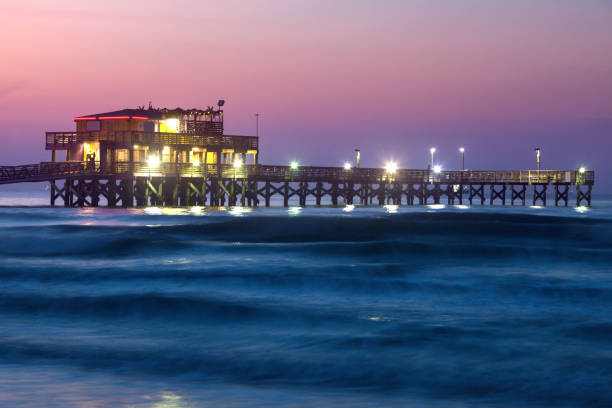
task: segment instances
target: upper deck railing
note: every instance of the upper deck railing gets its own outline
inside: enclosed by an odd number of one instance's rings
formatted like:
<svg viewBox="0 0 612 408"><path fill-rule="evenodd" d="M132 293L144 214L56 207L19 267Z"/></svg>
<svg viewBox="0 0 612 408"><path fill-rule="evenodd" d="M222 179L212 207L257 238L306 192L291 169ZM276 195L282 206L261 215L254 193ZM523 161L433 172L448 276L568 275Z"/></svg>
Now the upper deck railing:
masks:
<svg viewBox="0 0 612 408"><path fill-rule="evenodd" d="M67 149L72 145L80 143L106 141L113 142L118 148L129 148L135 145L183 145L198 146L208 148L229 148L240 151L253 150L258 150L258 137L254 136L240 136L228 135L216 136L188 133L140 132L142 131L116 131L112 132L88 131L82 132L46 132L46 150L62 150Z"/></svg>
<svg viewBox="0 0 612 408"><path fill-rule="evenodd" d="M194 178L249 178L260 181L273 181L361 183L371 183L390 182L407 184L411 183L478 184L594 184L594 171L560 170L481 171L470 170L462 171L442 171L438 173L426 170L399 169L392 174L381 168L355 168L347 170L341 167L321 167L303 166L293 170L288 166L246 165L236 169L233 165L218 164L164 163L152 167L146 162L120 162L101 166L99 162L43 162L43 163L19 166L0 166L0 184L33 181L41 181L73 177L95 176L100 177L133 175L139 177L151 177L172 176Z"/></svg>

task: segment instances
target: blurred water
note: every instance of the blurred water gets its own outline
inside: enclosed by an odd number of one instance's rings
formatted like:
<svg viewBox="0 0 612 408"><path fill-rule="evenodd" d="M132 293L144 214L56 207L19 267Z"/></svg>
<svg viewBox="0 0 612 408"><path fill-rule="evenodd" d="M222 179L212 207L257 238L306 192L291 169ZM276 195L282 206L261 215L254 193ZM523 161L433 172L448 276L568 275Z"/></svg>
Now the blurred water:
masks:
<svg viewBox="0 0 612 408"><path fill-rule="evenodd" d="M0 401L2 406L66 407L349 406L501 406L612 406L612 378L612 278L612 201L599 199L592 208L472 207L464 206L229 209L192 208L184 209L79 209L27 207L47 204L47 195L2 194L0 220Z"/></svg>

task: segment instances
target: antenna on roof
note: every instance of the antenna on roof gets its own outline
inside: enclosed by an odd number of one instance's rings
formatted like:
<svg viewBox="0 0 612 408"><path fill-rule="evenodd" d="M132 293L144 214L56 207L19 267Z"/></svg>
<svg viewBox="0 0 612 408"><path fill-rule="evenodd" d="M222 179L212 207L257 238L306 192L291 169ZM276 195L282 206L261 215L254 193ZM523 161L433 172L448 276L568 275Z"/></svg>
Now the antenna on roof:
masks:
<svg viewBox="0 0 612 408"><path fill-rule="evenodd" d="M151 100L150 102L149 100L149 105L148 109L151 110L153 109L152 104Z"/></svg>
<svg viewBox="0 0 612 408"><path fill-rule="evenodd" d="M225 102L225 100L221 100L223 99L219 100L218 101L218 106L220 107L224 106Z"/></svg>

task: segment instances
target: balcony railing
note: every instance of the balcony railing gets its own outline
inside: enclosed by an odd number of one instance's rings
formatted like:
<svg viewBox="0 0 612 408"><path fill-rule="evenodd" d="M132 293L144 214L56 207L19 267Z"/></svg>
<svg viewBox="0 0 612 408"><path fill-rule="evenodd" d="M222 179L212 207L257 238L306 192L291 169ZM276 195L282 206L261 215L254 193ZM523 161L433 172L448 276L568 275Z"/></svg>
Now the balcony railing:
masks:
<svg viewBox="0 0 612 408"><path fill-rule="evenodd" d="M113 142L117 148L129 148L135 145L146 145L171 146L184 145L195 146L212 149L233 149L239 151L258 150L258 137L252 136L238 136L230 135L216 136L188 133L175 133L128 131L103 132L95 131L85 132L46 132L46 150L64 150L75 144L104 141Z"/></svg>
<svg viewBox="0 0 612 408"><path fill-rule="evenodd" d="M99 162L45 162L36 164L17 166L0 166L0 184L27 181L41 181L62 178L68 176L83 177L91 176L106 177L110 175L123 176L152 177L173 176L191 178L249 178L259 181L275 181L343 183L379 183L383 182L409 184L417 184L440 183L457 185L478 184L594 184L594 171L559 170L483 171L444 171L437 173L427 170L399 169L392 173L378 168L354 168L349 170L339 167L320 167L302 166L294 170L288 166L246 165L237 168L230 164L163 163L153 166L146 162L125 162L107 163L103 165Z"/></svg>

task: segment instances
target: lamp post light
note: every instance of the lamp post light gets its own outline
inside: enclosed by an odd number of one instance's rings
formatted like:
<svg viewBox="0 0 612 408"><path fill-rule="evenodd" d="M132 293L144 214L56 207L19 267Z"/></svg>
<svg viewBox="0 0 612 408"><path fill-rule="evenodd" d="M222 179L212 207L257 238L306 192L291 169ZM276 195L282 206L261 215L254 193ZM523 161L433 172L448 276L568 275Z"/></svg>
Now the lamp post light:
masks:
<svg viewBox="0 0 612 408"><path fill-rule="evenodd" d="M359 168L360 166L360 149L355 149L356 155L356 167Z"/></svg>
<svg viewBox="0 0 612 408"><path fill-rule="evenodd" d="M458 150L461 152L462 160L462 171L466 170L465 169L465 149L466 148L462 147Z"/></svg>
<svg viewBox="0 0 612 408"><path fill-rule="evenodd" d="M255 113L256 127L256 137L259 137L259 118L260 114L259 113Z"/></svg>
<svg viewBox="0 0 612 408"><path fill-rule="evenodd" d="M538 174L540 171L540 161L541 149L538 147L534 149L536 152L537 164Z"/></svg>
<svg viewBox="0 0 612 408"><path fill-rule="evenodd" d="M436 152L436 148L435 147L431 147L430 150L431 160L430 165L430 169L433 169L434 163L434 153Z"/></svg>

